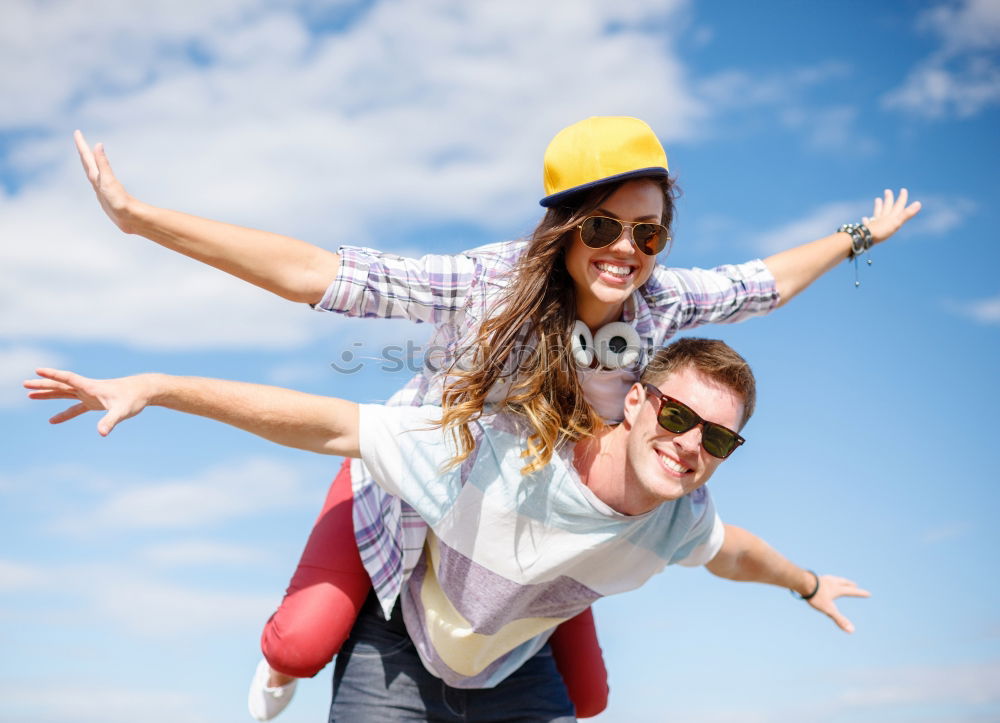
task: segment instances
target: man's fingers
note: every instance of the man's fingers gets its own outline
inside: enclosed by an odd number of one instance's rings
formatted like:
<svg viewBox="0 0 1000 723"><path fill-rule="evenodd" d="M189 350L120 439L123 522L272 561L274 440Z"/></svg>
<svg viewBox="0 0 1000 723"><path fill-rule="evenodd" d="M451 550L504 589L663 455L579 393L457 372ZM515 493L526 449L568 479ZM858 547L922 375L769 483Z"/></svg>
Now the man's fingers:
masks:
<svg viewBox="0 0 1000 723"><path fill-rule="evenodd" d="M55 415L48 420L52 424L58 424L74 418L88 411L88 408L83 403L79 403Z"/></svg>
<svg viewBox="0 0 1000 723"><path fill-rule="evenodd" d="M854 627L848 618L841 614L834 601L836 594L833 597L816 600L813 606L819 611L827 615L839 627L846 632L850 633L854 632Z"/></svg>
<svg viewBox="0 0 1000 723"><path fill-rule="evenodd" d="M30 379L23 382L24 388L37 391L57 391L72 392L72 387L64 383L49 379Z"/></svg>
<svg viewBox="0 0 1000 723"><path fill-rule="evenodd" d="M45 390L43 391L33 391L28 393L28 398L35 400L48 400L71 399L75 399L79 398L75 394L56 390Z"/></svg>
<svg viewBox="0 0 1000 723"><path fill-rule="evenodd" d="M106 437L115 427L121 421L126 417L126 411L119 408L114 409L110 409L98 423L97 428L100 435Z"/></svg>
<svg viewBox="0 0 1000 723"><path fill-rule="evenodd" d="M837 596L847 596L867 598L872 595L869 591L853 586L852 587L843 589L837 593Z"/></svg>
<svg viewBox="0 0 1000 723"><path fill-rule="evenodd" d="M852 580L835 576L824 575L822 578L822 584L832 598L843 596L866 597L870 597L871 593L858 587L857 583Z"/></svg>
<svg viewBox="0 0 1000 723"><path fill-rule="evenodd" d="M850 620L843 615L835 608L833 611L828 613L829 617L843 630L848 633L853 633L855 629Z"/></svg>
<svg viewBox="0 0 1000 723"><path fill-rule="evenodd" d="M64 384L69 387L77 388L88 379L70 371L47 368L38 368L35 371L38 376L46 379L50 379Z"/></svg>
<svg viewBox="0 0 1000 723"><path fill-rule="evenodd" d="M855 629L853 623L838 610L835 600L843 596L870 598L870 592L857 586L854 581L836 576L822 575L821 579L820 590L816 598L810 601L817 610L824 613L833 620L835 624L847 633L853 633Z"/></svg>

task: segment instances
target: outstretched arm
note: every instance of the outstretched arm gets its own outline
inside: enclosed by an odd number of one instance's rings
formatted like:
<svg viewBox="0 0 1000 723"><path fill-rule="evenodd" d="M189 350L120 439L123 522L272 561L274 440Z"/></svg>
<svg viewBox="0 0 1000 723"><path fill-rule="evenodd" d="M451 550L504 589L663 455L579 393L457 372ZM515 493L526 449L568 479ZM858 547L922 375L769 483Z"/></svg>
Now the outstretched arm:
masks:
<svg viewBox="0 0 1000 723"><path fill-rule="evenodd" d="M50 423L59 424L89 411L107 410L98 424L98 432L106 437L118 423L137 414L148 406L159 406L216 420L247 431L279 444L324 454L360 457L358 433L359 419L358 405L341 399L312 395L281 388L240 382L159 374L143 374L115 379L101 380L87 378L72 372L44 368L36 370L39 378L24 382L32 400L69 399L78 403L51 418Z"/></svg>
<svg viewBox="0 0 1000 723"><path fill-rule="evenodd" d="M804 596L812 593L818 582L816 594L807 601L812 607L829 616L840 628L849 633L854 632L854 626L837 608L835 600L841 596L869 597L870 593L860 588L852 581L829 575L822 575L817 578L810 572L795 565L755 535L741 528L726 524L725 529L725 540L718 554L706 564L707 569L715 575L732 580L767 583L791 589Z"/></svg>
<svg viewBox="0 0 1000 723"><path fill-rule="evenodd" d="M781 298L781 305L787 302L844 259L848 258L851 247L851 238L847 233L837 232L821 239L775 254L765 259L765 263L774 275ZM905 188L900 190L898 197L894 196L892 190L886 189L883 198L875 198L872 216L862 219L871 232L873 244L881 243L889 238L920 210L921 204L917 202L907 205L908 192Z"/></svg>
<svg viewBox="0 0 1000 723"><path fill-rule="evenodd" d="M102 144L91 149L79 130L73 135L83 167L103 210L122 231L143 236L168 248L210 265L292 301L308 303L318 303L328 285L336 278L340 262L339 254L287 236L232 225L148 205L131 196L113 174Z"/></svg>

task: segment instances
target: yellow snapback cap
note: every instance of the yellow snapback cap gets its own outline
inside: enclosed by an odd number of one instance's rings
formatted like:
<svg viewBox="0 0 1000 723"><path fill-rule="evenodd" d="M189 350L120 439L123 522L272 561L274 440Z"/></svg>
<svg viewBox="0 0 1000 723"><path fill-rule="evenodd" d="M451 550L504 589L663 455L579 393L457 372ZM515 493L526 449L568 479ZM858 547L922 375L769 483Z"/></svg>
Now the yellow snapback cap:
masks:
<svg viewBox="0 0 1000 723"><path fill-rule="evenodd" d="M546 195L539 203L544 207L555 206L580 192L603 184L641 177L668 177L668 167L666 154L656 135L646 123L636 118L620 116L595 116L575 123L561 130L548 145L544 158L544 187Z"/></svg>

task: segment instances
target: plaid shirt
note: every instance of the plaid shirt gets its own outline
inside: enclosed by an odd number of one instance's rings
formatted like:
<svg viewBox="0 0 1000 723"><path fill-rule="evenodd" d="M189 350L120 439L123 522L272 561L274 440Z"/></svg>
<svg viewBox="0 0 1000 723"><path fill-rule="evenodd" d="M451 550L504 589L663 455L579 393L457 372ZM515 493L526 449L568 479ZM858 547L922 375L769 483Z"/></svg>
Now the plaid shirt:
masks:
<svg viewBox="0 0 1000 723"><path fill-rule="evenodd" d="M429 255L414 260L365 248L346 246L340 247L341 265L337 276L316 308L362 318L403 318L437 325L428 347L437 351L437 357L425 360L424 369L386 402L390 405L440 404L446 369L461 346L496 307L527 241L493 243L456 255ZM761 260L723 266L712 269L671 269L657 264L649 280L626 301L622 319L634 327L647 353L662 345L679 331L709 323L740 321L772 310L780 300L773 276ZM355 535L361 556L387 617L408 576L420 558L427 527L413 509L377 486L360 460L352 460Z"/></svg>

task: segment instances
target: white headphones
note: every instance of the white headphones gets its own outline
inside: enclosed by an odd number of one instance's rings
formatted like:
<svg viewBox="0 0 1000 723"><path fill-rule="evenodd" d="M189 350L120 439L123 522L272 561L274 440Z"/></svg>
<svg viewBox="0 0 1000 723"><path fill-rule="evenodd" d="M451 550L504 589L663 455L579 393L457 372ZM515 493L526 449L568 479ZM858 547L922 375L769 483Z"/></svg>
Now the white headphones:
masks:
<svg viewBox="0 0 1000 723"><path fill-rule="evenodd" d="M595 358L601 366L607 369L617 369L634 366L640 357L641 343L639 336L632 326L624 322L613 322L602 327L593 336L588 326L577 319L571 337L571 349L574 360L580 368L589 368Z"/></svg>

